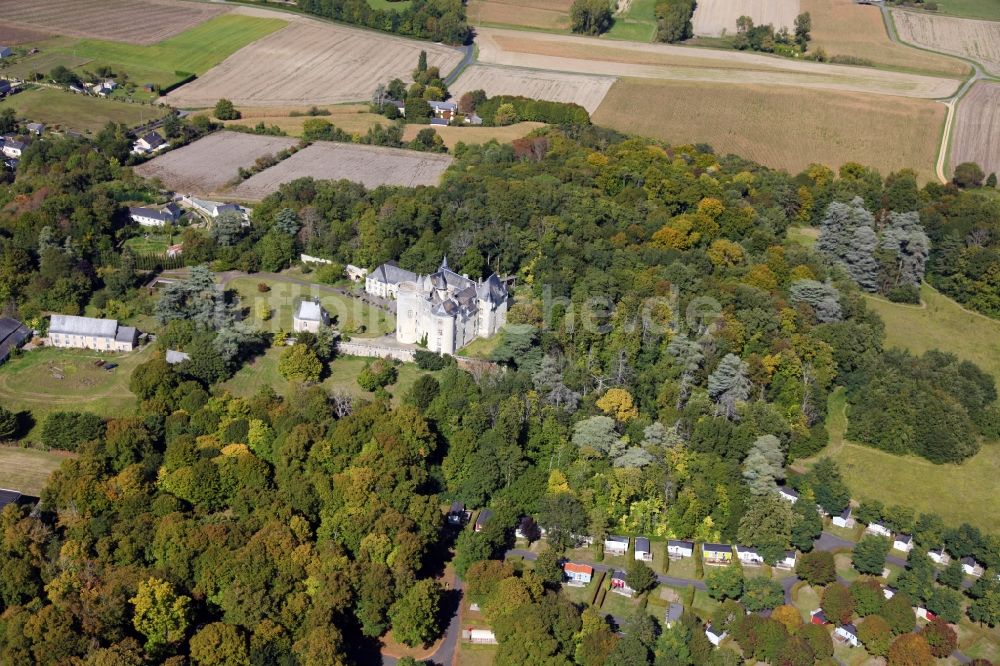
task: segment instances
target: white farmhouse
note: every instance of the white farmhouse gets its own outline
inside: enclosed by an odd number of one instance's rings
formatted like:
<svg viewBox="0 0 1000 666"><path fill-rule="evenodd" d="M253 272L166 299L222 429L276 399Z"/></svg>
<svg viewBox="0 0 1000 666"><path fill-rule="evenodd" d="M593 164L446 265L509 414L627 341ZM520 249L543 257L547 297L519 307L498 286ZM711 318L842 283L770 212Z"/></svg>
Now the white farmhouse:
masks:
<svg viewBox="0 0 1000 666"><path fill-rule="evenodd" d="M51 315L48 334L50 344L55 347L72 348L84 348L99 351L132 351L138 343L138 332L134 327L122 326L115 320L65 315Z"/></svg>
<svg viewBox="0 0 1000 666"><path fill-rule="evenodd" d="M131 152L135 154L142 155L150 154L158 152L164 149L168 146L167 142L156 132L150 131L135 141Z"/></svg>
<svg viewBox="0 0 1000 666"><path fill-rule="evenodd" d="M157 227L161 227L169 223L174 223L179 219L181 212L175 204L171 203L161 208L137 207L130 207L129 212L130 218L135 222L142 226Z"/></svg>
<svg viewBox="0 0 1000 666"><path fill-rule="evenodd" d="M322 306L316 301L303 300L300 304L293 317L293 330L296 332L303 332L318 333L320 326L329 325L329 318L328 314Z"/></svg>

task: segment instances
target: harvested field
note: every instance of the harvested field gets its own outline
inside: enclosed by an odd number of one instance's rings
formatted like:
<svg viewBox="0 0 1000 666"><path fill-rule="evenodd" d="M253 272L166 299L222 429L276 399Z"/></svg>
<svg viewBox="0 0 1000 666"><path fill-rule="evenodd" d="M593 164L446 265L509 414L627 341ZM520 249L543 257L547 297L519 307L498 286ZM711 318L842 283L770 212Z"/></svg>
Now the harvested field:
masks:
<svg viewBox="0 0 1000 666"><path fill-rule="evenodd" d="M221 190L236 177L238 167L251 167L258 158L277 153L298 143L295 138L266 136L223 131L212 134L182 148L171 151L137 167L136 172L146 178L160 178L166 187L178 192L208 195Z"/></svg>
<svg viewBox="0 0 1000 666"><path fill-rule="evenodd" d="M519 95L536 99L560 102L572 102L583 106L591 114L598 108L614 81L615 77L561 72L477 64L468 67L449 89L455 98L460 98L465 92L481 89L490 97L498 95Z"/></svg>
<svg viewBox="0 0 1000 666"><path fill-rule="evenodd" d="M772 24L776 30L786 26L791 32L796 17L800 12L800 0L698 0L692 20L693 33L698 36L721 36L725 34L735 34L737 30L737 19L744 15L752 18L755 24L762 25Z"/></svg>
<svg viewBox="0 0 1000 666"><path fill-rule="evenodd" d="M842 65L824 64L743 52L696 48L663 44L646 44L630 42L596 42L592 38L487 28L479 28L477 40L480 50L480 63L497 64L567 72L673 80L792 86L820 89L876 93L919 98L944 98L954 93L959 84L957 80Z"/></svg>
<svg viewBox="0 0 1000 666"><path fill-rule="evenodd" d="M247 179L232 191L232 197L243 200L260 200L279 189L280 185L302 177L310 177L320 180L332 180L347 179L372 188L382 185L394 185L412 187L420 185L437 185L443 173L452 162L452 158L444 155L373 146L327 142L316 142L282 162Z"/></svg>
<svg viewBox="0 0 1000 666"><path fill-rule="evenodd" d="M469 127L431 126L442 138L445 144L450 149L460 142L470 145L487 143L493 139L501 143L510 143L515 140L523 137L538 128L545 127L545 123L535 122L521 122L513 125L501 127ZM409 141L415 138L418 132L426 127L412 124L405 127L404 140Z"/></svg>
<svg viewBox="0 0 1000 666"><path fill-rule="evenodd" d="M290 25L238 51L194 82L181 87L166 96L166 102L179 107L210 107L222 96L241 106L282 106L342 103L369 99L376 83L398 78L409 81L421 50L427 51L429 65L438 67L447 74L461 61L460 51L447 47L313 20L298 16L241 8L240 13L290 18Z"/></svg>
<svg viewBox="0 0 1000 666"><path fill-rule="evenodd" d="M277 126L292 136L301 136L303 129L303 123L313 117L307 115L291 116L292 110L303 114L308 107L240 107L241 119L225 122L226 125L238 125L253 126L262 121L267 126ZM321 106L331 114L317 116L352 134L363 134L378 122L385 126L392 123L382 115L370 113L368 105L357 104Z"/></svg>
<svg viewBox="0 0 1000 666"><path fill-rule="evenodd" d="M962 99L958 107L952 139L950 163L952 167L963 162L974 162L980 165L987 174L1000 171L1000 83L977 82Z"/></svg>
<svg viewBox="0 0 1000 666"><path fill-rule="evenodd" d="M210 3L186 2L182 0L73 0L69 2L53 2L49 0L0 0L0 14L4 17L5 29L24 28L46 33L147 45L156 43L186 30L222 13L229 11L228 7Z"/></svg>
<svg viewBox="0 0 1000 666"><path fill-rule="evenodd" d="M880 9L874 6L857 4L852 0L801 0L801 10L810 12L812 23L810 50L814 51L821 48L830 56L848 56L870 60L876 65L915 72L964 76L970 68L963 62L947 56L930 53L892 42L887 33Z"/></svg>
<svg viewBox="0 0 1000 666"><path fill-rule="evenodd" d="M14 46L29 42L34 42L46 39L51 33L37 29L26 27L17 27L7 23L3 23L0 27L0 43L10 46Z"/></svg>
<svg viewBox="0 0 1000 666"><path fill-rule="evenodd" d="M520 26L551 30L570 30L570 10L573 0L469 0L467 12L469 22L475 24L495 24Z"/></svg>
<svg viewBox="0 0 1000 666"><path fill-rule="evenodd" d="M1000 76L1000 22L958 18L906 11L892 10L892 15L900 39L909 43L933 50L965 57L980 63L992 74Z"/></svg>
<svg viewBox="0 0 1000 666"><path fill-rule="evenodd" d="M914 168L923 181L933 180L940 133L945 114L945 106L936 102L845 92L822 91L754 85L707 85L695 83L623 79L614 85L593 119L595 123L623 131L657 138L676 144L703 142L713 146L718 154L733 153L795 174L814 162L836 167L852 160L879 169L883 174L903 168Z"/></svg>

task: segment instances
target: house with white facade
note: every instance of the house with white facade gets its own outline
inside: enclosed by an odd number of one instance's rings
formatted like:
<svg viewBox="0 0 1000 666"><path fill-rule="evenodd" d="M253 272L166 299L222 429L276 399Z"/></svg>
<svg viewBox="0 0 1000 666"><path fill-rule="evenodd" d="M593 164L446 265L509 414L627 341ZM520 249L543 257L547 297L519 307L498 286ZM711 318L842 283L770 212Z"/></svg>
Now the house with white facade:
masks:
<svg viewBox="0 0 1000 666"><path fill-rule="evenodd" d="M873 521L866 526L865 533L891 538L893 535L892 531L887 527L879 522Z"/></svg>
<svg viewBox="0 0 1000 666"><path fill-rule="evenodd" d="M984 572L984 568L972 557L969 556L961 558L960 562L964 573L969 576L980 577Z"/></svg>
<svg viewBox="0 0 1000 666"><path fill-rule="evenodd" d="M304 300L299 303L299 305L293 316L293 330L296 332L304 332L317 333L321 326L329 326L329 316L325 309L316 301Z"/></svg>
<svg viewBox="0 0 1000 666"><path fill-rule="evenodd" d="M175 204L171 203L160 208L140 207L130 207L129 210L130 219L142 226L153 227L161 227L167 224L175 223L181 217L181 211Z"/></svg>
<svg viewBox="0 0 1000 666"><path fill-rule="evenodd" d="M131 151L133 154L144 155L160 152L168 147L167 141L155 131L150 131L145 134L135 141Z"/></svg>
<svg viewBox="0 0 1000 666"><path fill-rule="evenodd" d="M653 556L648 538L642 537L636 537L635 541L634 556L635 560L648 562L653 560Z"/></svg>
<svg viewBox="0 0 1000 666"><path fill-rule="evenodd" d="M585 564L579 564L571 562L564 563L563 570L567 577L569 584L575 586L582 586L590 583L593 575L593 567Z"/></svg>
<svg viewBox="0 0 1000 666"><path fill-rule="evenodd" d="M444 354L452 354L477 338L491 338L506 322L508 303L508 287L495 273L485 280L476 281L450 270L445 257L437 272L430 275L418 275L390 264L382 264L365 278L366 292L385 298L395 298L397 302L396 318L397 322L396 337L399 342L409 344L425 343L428 350Z"/></svg>
<svg viewBox="0 0 1000 666"><path fill-rule="evenodd" d="M693 556L694 548L694 544L692 541L678 540L668 540L667 545L667 553L669 558L674 559L680 559Z"/></svg>
<svg viewBox="0 0 1000 666"><path fill-rule="evenodd" d="M764 560L760 553L754 549L747 546L735 545L737 556L743 565L758 566L764 564Z"/></svg>
<svg viewBox="0 0 1000 666"><path fill-rule="evenodd" d="M617 570L613 572L611 579L611 591L627 597L632 597L636 591L627 584L627 577L624 571Z"/></svg>
<svg viewBox="0 0 1000 666"><path fill-rule="evenodd" d="M901 534L896 534L894 537L892 548L904 552L908 553L914 548L913 538L911 535Z"/></svg>
<svg viewBox="0 0 1000 666"><path fill-rule="evenodd" d="M19 159L22 155L24 150L28 145L24 142L11 137L4 137L1 150L5 157Z"/></svg>
<svg viewBox="0 0 1000 666"><path fill-rule="evenodd" d="M850 528L854 526L854 520L852 516L852 511L850 506L848 506L839 514L831 519L832 524L837 527L846 528Z"/></svg>
<svg viewBox="0 0 1000 666"><path fill-rule="evenodd" d="M470 629L462 629L462 638L470 643L477 644L497 644L498 642L493 631L489 629Z"/></svg>
<svg viewBox="0 0 1000 666"><path fill-rule="evenodd" d="M623 555L627 552L630 539L626 536L619 536L611 535L606 538L604 542L604 550L605 554L618 556Z"/></svg>
<svg viewBox="0 0 1000 666"><path fill-rule="evenodd" d="M834 637L853 647L858 647L860 644L857 629L854 624L846 624L836 628L834 632Z"/></svg>
<svg viewBox="0 0 1000 666"><path fill-rule="evenodd" d="M727 632L717 629L711 624L705 628L705 634L712 645L717 647L727 636Z"/></svg>
<svg viewBox="0 0 1000 666"><path fill-rule="evenodd" d="M797 557L796 551L785 551L784 557L777 562L775 566L778 568L786 570L792 570L795 568Z"/></svg>
<svg viewBox="0 0 1000 666"><path fill-rule="evenodd" d="M941 565L946 565L950 563L950 557L942 547L936 550L929 550L927 554L928 558L932 560L935 563Z"/></svg>
<svg viewBox="0 0 1000 666"><path fill-rule="evenodd" d="M54 347L91 349L97 351L132 351L138 343L138 332L134 327L120 326L116 320L66 315L51 315L48 333L49 344Z"/></svg>
<svg viewBox="0 0 1000 666"><path fill-rule="evenodd" d="M799 493L791 487L787 486L780 486L778 489L779 497L794 504L798 501L799 497Z"/></svg>

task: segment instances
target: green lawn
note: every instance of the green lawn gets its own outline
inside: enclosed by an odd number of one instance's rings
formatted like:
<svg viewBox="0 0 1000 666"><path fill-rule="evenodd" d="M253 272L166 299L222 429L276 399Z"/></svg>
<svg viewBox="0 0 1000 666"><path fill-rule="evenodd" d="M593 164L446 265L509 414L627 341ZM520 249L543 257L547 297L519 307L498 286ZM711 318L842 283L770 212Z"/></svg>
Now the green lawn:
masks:
<svg viewBox="0 0 1000 666"><path fill-rule="evenodd" d="M795 584L792 589L792 600L793 604L800 612L804 621L809 622L811 611L820 607L820 598L819 593L805 582Z"/></svg>
<svg viewBox="0 0 1000 666"><path fill-rule="evenodd" d="M936 0L939 9L937 13L948 14L969 18L973 18L993 20L1000 20L1000 3L995 0Z"/></svg>
<svg viewBox="0 0 1000 666"><path fill-rule="evenodd" d="M495 645L481 645L466 643L459 640L456 663L460 663L464 666L490 666L493 662L499 647Z"/></svg>
<svg viewBox="0 0 1000 666"><path fill-rule="evenodd" d="M173 237L166 234L160 234L152 232L148 232L141 236L137 236L126 240L124 244L134 252L140 254L164 254L168 248L173 242Z"/></svg>
<svg viewBox="0 0 1000 666"><path fill-rule="evenodd" d="M352 337L364 338L384 335L395 330L395 319L392 314L370 306L357 299L351 298L309 286L252 277L240 277L229 282L226 288L236 290L240 297L242 306L248 310L248 323L260 329L275 332L282 329L289 333L292 329L294 312L300 299L317 297L329 314L333 325L345 331L355 330L359 325L364 327L364 332L352 333ZM265 302L271 311L271 318L265 322L258 317L257 302ZM258 283L266 283L272 290L260 293L257 288Z"/></svg>
<svg viewBox="0 0 1000 666"><path fill-rule="evenodd" d="M498 334L488 338L478 338L459 350L458 355L484 359L489 359L502 338L502 334Z"/></svg>
<svg viewBox="0 0 1000 666"><path fill-rule="evenodd" d="M34 122L42 122L52 129L70 129L82 132L96 132L108 122L122 123L131 127L163 115L163 109L156 107L93 97L50 88L33 88L18 94L9 96L0 101L0 110L9 107L14 108L18 116Z"/></svg>
<svg viewBox="0 0 1000 666"><path fill-rule="evenodd" d="M382 10L403 11L409 8L412 3L412 0L367 0L369 6L377 10Z"/></svg>
<svg viewBox="0 0 1000 666"><path fill-rule="evenodd" d="M621 618L627 618L632 616L639 605L638 598L629 598L613 591L609 590L601 607L601 611L602 615L609 614Z"/></svg>
<svg viewBox="0 0 1000 666"><path fill-rule="evenodd" d="M72 455L63 452L7 447L0 447L0 488L17 490L25 494L38 496L52 471L58 468L65 459Z"/></svg>
<svg viewBox="0 0 1000 666"><path fill-rule="evenodd" d="M627 14L620 16L615 16L614 24L605 37L612 39L643 42L651 42L656 34L657 26L655 15L655 7L658 0L633 0Z"/></svg>

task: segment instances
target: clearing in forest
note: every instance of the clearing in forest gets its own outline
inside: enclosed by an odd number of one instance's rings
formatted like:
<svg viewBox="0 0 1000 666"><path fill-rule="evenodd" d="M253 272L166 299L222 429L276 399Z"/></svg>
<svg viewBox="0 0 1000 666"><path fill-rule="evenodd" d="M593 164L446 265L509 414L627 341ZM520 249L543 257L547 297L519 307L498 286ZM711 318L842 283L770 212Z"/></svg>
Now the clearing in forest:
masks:
<svg viewBox="0 0 1000 666"><path fill-rule="evenodd" d="M800 12L800 0L698 0L692 19L693 32L697 36L710 36L715 37L735 34L737 30L737 19L742 16L750 16L756 25L772 25L776 32L785 26L791 33L794 27L794 20Z"/></svg>
<svg viewBox="0 0 1000 666"><path fill-rule="evenodd" d="M220 98L230 99L238 106L284 106L337 103L368 100L378 84L397 77L409 82L421 51L426 51L429 65L439 67L443 74L449 73L463 58L457 49L290 15L241 8L238 13L250 13L255 16L281 16L290 18L290 25L241 49L196 80L169 93L164 100L172 105L187 108L211 107Z"/></svg>
<svg viewBox="0 0 1000 666"><path fill-rule="evenodd" d="M486 24L514 25L549 30L570 30L570 10L573 0L470 0L468 4L468 22L479 25Z"/></svg>
<svg viewBox="0 0 1000 666"><path fill-rule="evenodd" d="M5 29L29 29L44 33L115 41L141 45L154 44L184 31L218 15L229 11L228 7L219 4L187 2L179 0L73 0L69 2L53 2L49 0L0 0L0 14L4 18Z"/></svg>
<svg viewBox="0 0 1000 666"><path fill-rule="evenodd" d="M974 85L962 99L958 107L951 147L951 156L950 163L952 167L963 162L974 162L980 165L986 174L1000 172L1000 84L980 81Z"/></svg>
<svg viewBox="0 0 1000 666"><path fill-rule="evenodd" d="M958 18L910 11L892 10L892 15L900 40L932 50L968 58L982 64L991 74L1000 76L1000 22Z"/></svg>
<svg viewBox="0 0 1000 666"><path fill-rule="evenodd" d="M674 144L708 143L720 154L733 153L771 167L797 173L813 162L836 168L847 162L858 162L878 169L884 174L904 168L914 168L922 180L933 180L939 138L946 108L938 102L865 94L755 85L709 85L701 83L623 79L615 84L594 116L594 123L631 133L658 138Z"/></svg>
<svg viewBox="0 0 1000 666"><path fill-rule="evenodd" d="M455 99L460 99L465 92L481 89L490 97L501 95L515 95L548 101L577 103L592 114L600 105L615 79L611 76L592 75L512 67L476 64L468 67L449 89Z"/></svg>

